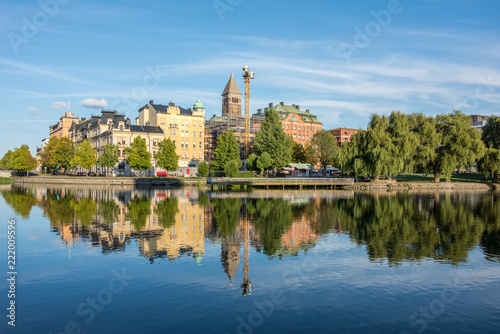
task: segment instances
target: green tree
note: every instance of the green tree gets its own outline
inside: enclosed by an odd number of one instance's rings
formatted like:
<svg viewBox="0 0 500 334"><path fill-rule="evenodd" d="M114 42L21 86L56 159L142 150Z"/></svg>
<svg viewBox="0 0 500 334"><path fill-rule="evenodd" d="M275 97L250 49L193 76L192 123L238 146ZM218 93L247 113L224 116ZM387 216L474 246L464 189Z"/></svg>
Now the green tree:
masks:
<svg viewBox="0 0 500 334"><path fill-rule="evenodd" d="M397 153L393 158L395 159L395 163L393 173L396 174L403 172L409 173L414 171L414 167L417 160L415 157L418 145L419 145L419 138L417 133L413 130L416 125L416 121L413 116L404 114L399 111L393 111L389 117L389 133L392 138L394 148Z"/></svg>
<svg viewBox="0 0 500 334"><path fill-rule="evenodd" d="M279 117L277 113L272 107L266 110L266 117L260 128L260 132L258 132L254 140L254 152L260 156L266 151L272 158L271 166L275 171L278 169L283 167L291 161L291 149L293 142L292 138L285 133L279 120Z"/></svg>
<svg viewBox="0 0 500 334"><path fill-rule="evenodd" d="M489 173L492 177L494 183L498 183L499 179L500 171L500 150L493 148L487 148L483 157L478 164L479 170L486 173Z"/></svg>
<svg viewBox="0 0 500 334"><path fill-rule="evenodd" d="M250 170L256 170L257 168L257 161L259 157L254 153L251 153L247 159L246 161L247 163L247 169Z"/></svg>
<svg viewBox="0 0 500 334"><path fill-rule="evenodd" d="M238 160L229 160L224 167L224 170L226 174L226 176L230 177L234 177L237 175L239 168L241 165L241 160L237 161Z"/></svg>
<svg viewBox="0 0 500 334"><path fill-rule="evenodd" d="M112 168L117 164L119 160L118 153L118 147L115 145L111 144L107 144L102 148L102 152L100 157L99 158L99 162L102 166L107 168L107 172L109 172L109 168Z"/></svg>
<svg viewBox="0 0 500 334"><path fill-rule="evenodd" d="M37 167L38 163L37 159L32 156L30 151L28 145L22 145L21 147L16 149L13 153L9 162L9 169L14 170L26 172L30 171Z"/></svg>
<svg viewBox="0 0 500 334"><path fill-rule="evenodd" d="M96 151L91 146L90 142L86 138L76 149L75 154L72 161L72 165L76 166L80 166L85 169L89 169L97 163Z"/></svg>
<svg viewBox="0 0 500 334"><path fill-rule="evenodd" d="M163 139L163 141L159 143L159 151L156 153L155 158L158 166L167 171L174 171L179 168L178 161L180 156L176 154L176 150L175 145L170 139Z"/></svg>
<svg viewBox="0 0 500 334"><path fill-rule="evenodd" d="M8 150L4 155L0 161L0 168L7 169L9 168L10 162L10 161L12 157L13 152L10 150Z"/></svg>
<svg viewBox="0 0 500 334"><path fill-rule="evenodd" d="M482 139L486 146L491 148L500 149L500 116L492 115L488 120L486 124L482 130Z"/></svg>
<svg viewBox="0 0 500 334"><path fill-rule="evenodd" d="M217 147L214 152L214 159L211 161L210 166L213 170L223 170L228 162L232 160L236 161L238 164L238 170L242 164L239 153L239 148L238 143L235 136L232 132L224 131L218 138L217 143Z"/></svg>
<svg viewBox="0 0 500 334"><path fill-rule="evenodd" d="M165 229L175 224L175 218L176 214L180 211L178 207L178 199L174 197L172 198L168 198L162 201L156 205L155 212L158 216L159 221Z"/></svg>
<svg viewBox="0 0 500 334"><path fill-rule="evenodd" d="M312 144L316 149L317 154L319 161L324 169L327 165L335 165L335 161L337 156L338 147L337 146L336 139L330 131L322 130L315 133L312 138Z"/></svg>
<svg viewBox="0 0 500 334"><path fill-rule="evenodd" d="M198 166L198 173L203 177L207 177L209 173L209 167L207 162L203 161L201 161Z"/></svg>
<svg viewBox="0 0 500 334"><path fill-rule="evenodd" d="M314 165L317 165L318 161L318 159L315 151L311 144L307 144L304 149L304 154L305 158L304 162L307 163Z"/></svg>
<svg viewBox="0 0 500 334"><path fill-rule="evenodd" d="M151 155L148 151L146 145L145 140L140 137L136 137L129 147L124 149L127 156L126 162L135 170L143 171L147 170L151 168Z"/></svg>
<svg viewBox="0 0 500 334"><path fill-rule="evenodd" d="M41 163L42 167L45 167L50 170L56 168L57 164L55 162L53 158L55 151L56 147L59 143L59 139L56 137L50 137L49 141L48 142L43 148L41 154Z"/></svg>
<svg viewBox="0 0 500 334"><path fill-rule="evenodd" d="M498 183L500 172L500 117L492 115L488 120L482 131L482 139L487 149L485 156L481 161L480 166L482 170L491 173L493 178L493 182Z"/></svg>
<svg viewBox="0 0 500 334"><path fill-rule="evenodd" d="M303 145L298 143L294 141L292 145L291 152L291 160L294 162L300 162L305 163L306 161L306 156L305 149Z"/></svg>
<svg viewBox="0 0 500 334"><path fill-rule="evenodd" d="M58 141L54 148L49 147L50 151L50 163L53 168L58 166L61 171L64 169L65 172L73 167L73 164L72 164L75 153L74 143L70 139L66 137L61 137Z"/></svg>
<svg viewBox="0 0 500 334"><path fill-rule="evenodd" d="M366 167L364 158L365 150L365 145L367 134L365 131L359 131L358 133L354 134L351 138L350 142L345 142L342 146L338 158L341 169L345 172L352 173L357 177L359 175L364 175L366 172Z"/></svg>
<svg viewBox="0 0 500 334"><path fill-rule="evenodd" d="M477 161L482 158L485 152L485 146L481 139L481 135L477 129L472 128L470 116L465 115L461 111L455 110L451 114L441 115L437 115L437 130L441 137L441 142L439 146L434 148L436 153L434 159L430 162L430 166L434 172L435 182L439 182L442 173L449 182L453 169L465 168L472 165Z"/></svg>
<svg viewBox="0 0 500 334"><path fill-rule="evenodd" d="M418 143L414 158L415 160L415 164L422 166L426 171L432 171L431 165L437 156L437 152L442 140L442 135L439 130L436 118L431 116L426 116L421 113L417 114L412 114L410 117L413 124L413 131L417 136L417 141Z"/></svg>
<svg viewBox="0 0 500 334"><path fill-rule="evenodd" d="M262 177L265 169L271 166L272 160L271 156L266 152L263 152L261 156L259 157L258 157L256 165L260 170L261 174L261 178Z"/></svg>

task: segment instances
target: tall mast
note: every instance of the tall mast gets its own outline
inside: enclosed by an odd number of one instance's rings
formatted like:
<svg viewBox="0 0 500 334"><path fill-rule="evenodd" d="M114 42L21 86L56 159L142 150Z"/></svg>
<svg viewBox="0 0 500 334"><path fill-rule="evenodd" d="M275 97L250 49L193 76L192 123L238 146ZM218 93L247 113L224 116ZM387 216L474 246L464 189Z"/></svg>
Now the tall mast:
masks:
<svg viewBox="0 0 500 334"><path fill-rule="evenodd" d="M244 159L247 159L249 155L250 149L250 105L249 107L250 101L250 79L254 79L254 72L250 72L248 66L244 66L243 69L244 72L243 75L245 83L245 108L244 125L245 129L244 138Z"/></svg>

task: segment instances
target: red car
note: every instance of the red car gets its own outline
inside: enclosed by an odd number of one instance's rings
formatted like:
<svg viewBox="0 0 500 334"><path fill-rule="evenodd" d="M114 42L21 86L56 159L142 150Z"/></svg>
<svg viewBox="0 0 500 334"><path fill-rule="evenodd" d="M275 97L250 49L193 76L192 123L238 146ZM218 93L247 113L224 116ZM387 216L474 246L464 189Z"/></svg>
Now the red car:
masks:
<svg viewBox="0 0 500 334"><path fill-rule="evenodd" d="M79 172L78 171L77 176L85 176L85 173L83 172Z"/></svg>

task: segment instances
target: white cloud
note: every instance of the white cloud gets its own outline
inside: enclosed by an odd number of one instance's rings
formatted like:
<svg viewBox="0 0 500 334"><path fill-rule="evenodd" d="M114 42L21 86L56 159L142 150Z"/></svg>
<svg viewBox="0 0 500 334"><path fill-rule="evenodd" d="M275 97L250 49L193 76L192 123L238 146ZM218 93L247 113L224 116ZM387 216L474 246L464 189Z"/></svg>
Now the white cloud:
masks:
<svg viewBox="0 0 500 334"><path fill-rule="evenodd" d="M35 108L31 107L30 106L27 110L28 113L35 116L41 116L42 114L43 113L39 110Z"/></svg>
<svg viewBox="0 0 500 334"><path fill-rule="evenodd" d="M103 98L99 100L92 98L88 98L78 103L80 104L80 105L87 108L91 108L98 109L108 107L108 102Z"/></svg>
<svg viewBox="0 0 500 334"><path fill-rule="evenodd" d="M61 109L66 108L68 106L67 102L57 101L55 102L53 102L50 107L52 108Z"/></svg>

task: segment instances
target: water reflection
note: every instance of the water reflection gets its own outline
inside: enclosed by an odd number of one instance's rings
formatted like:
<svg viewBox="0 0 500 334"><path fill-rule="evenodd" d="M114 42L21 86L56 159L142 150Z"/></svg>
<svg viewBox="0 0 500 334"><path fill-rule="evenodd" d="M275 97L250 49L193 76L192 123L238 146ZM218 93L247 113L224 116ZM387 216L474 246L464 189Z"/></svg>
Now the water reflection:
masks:
<svg viewBox="0 0 500 334"><path fill-rule="evenodd" d="M220 244L222 268L232 284L239 266L243 265L243 294L251 292L248 249L252 248L270 257L298 256L301 251L314 248L322 236L332 233L345 233L355 243L366 247L368 257L374 261L387 261L391 266L406 261L428 259L455 264L467 261L469 252L479 245L488 260L500 262L500 203L497 193L450 193L422 194L392 193L357 194L346 192L297 193L280 196L271 192L234 194L202 192L196 189L154 190L119 188L82 187L78 189L42 187L29 188L13 186L10 190L1 190L2 197L18 215L27 218L34 206L39 206L51 224L52 231L60 235L63 242L68 245L81 241L101 248L103 253L124 250L134 239L138 244L140 254L153 262L160 257L171 261L184 256L191 257L200 264L205 253L205 242Z"/></svg>

